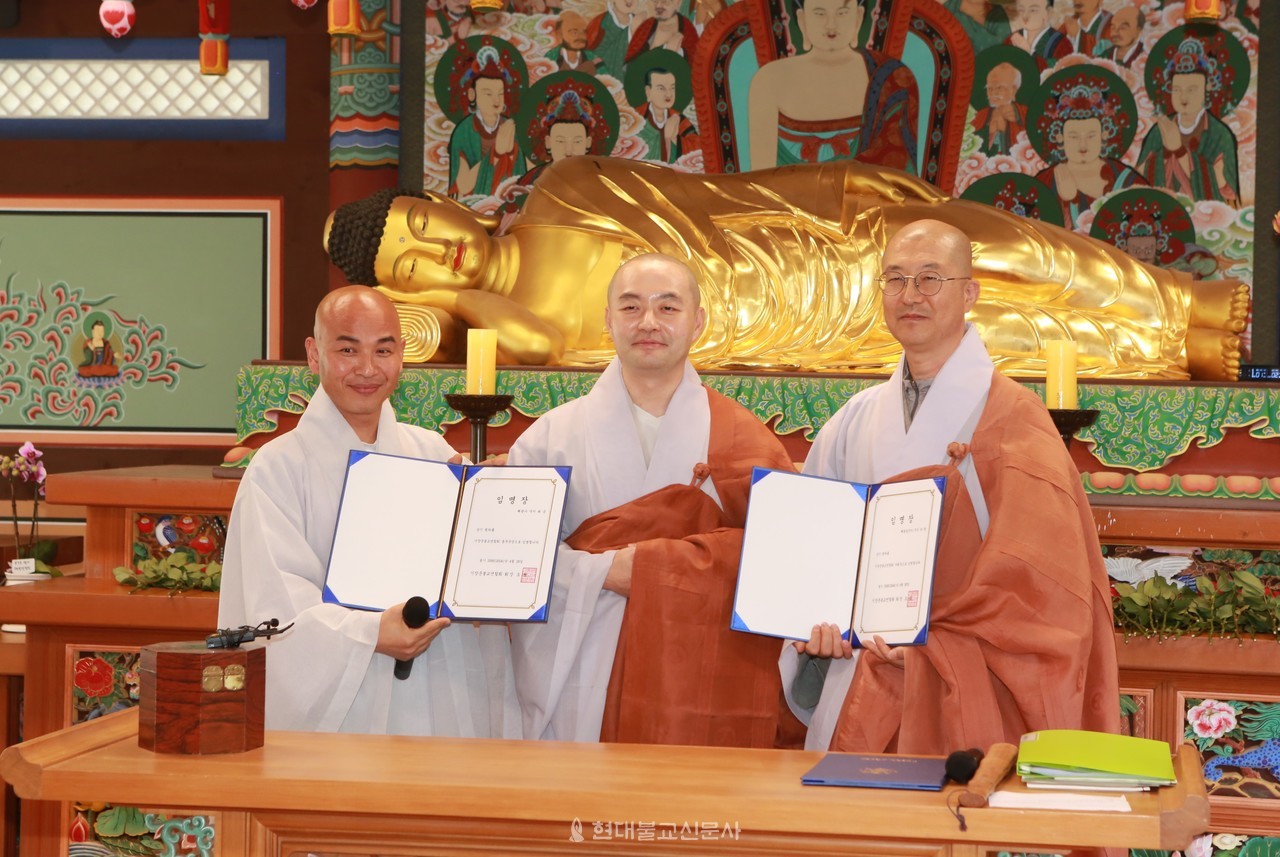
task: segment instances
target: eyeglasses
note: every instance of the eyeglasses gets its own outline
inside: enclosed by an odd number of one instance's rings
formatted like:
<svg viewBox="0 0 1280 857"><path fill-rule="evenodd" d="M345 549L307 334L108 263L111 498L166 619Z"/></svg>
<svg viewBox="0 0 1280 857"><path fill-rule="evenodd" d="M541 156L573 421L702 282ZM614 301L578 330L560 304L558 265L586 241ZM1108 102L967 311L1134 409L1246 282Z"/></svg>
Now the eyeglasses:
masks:
<svg viewBox="0 0 1280 857"><path fill-rule="evenodd" d="M969 277L945 277L933 272L925 272L918 275L913 276L896 273L883 274L878 279L882 292L886 295L897 295L904 290L908 281L913 281L919 293L925 296L932 296L938 294L944 282L955 280L967 280Z"/></svg>

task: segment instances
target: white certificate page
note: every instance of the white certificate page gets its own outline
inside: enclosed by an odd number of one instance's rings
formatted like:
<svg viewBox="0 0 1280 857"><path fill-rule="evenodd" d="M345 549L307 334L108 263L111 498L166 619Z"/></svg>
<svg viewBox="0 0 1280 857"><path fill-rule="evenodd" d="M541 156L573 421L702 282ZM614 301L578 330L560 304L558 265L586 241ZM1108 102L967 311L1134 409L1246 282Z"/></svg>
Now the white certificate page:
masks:
<svg viewBox="0 0 1280 857"><path fill-rule="evenodd" d="M878 634L890 645L923 643L927 630L940 518L943 501L942 480L922 479L877 485L868 501L854 616L853 635L864 642Z"/></svg>
<svg viewBox="0 0 1280 857"><path fill-rule="evenodd" d="M454 545L449 561L441 614L468 620L545 621L567 490L567 468L510 466L470 468L463 486Z"/></svg>
<svg viewBox="0 0 1280 857"><path fill-rule="evenodd" d="M849 632L856 586L866 488L857 484L781 471L756 469L750 496L732 625L734 629L789 639L808 640L815 623L836 623L843 635Z"/></svg>
<svg viewBox="0 0 1280 857"><path fill-rule="evenodd" d="M325 600L356 608L382 610L416 596L423 596L434 608L439 599L459 493L460 469L444 463L377 453L354 453L348 467L325 585Z"/></svg>

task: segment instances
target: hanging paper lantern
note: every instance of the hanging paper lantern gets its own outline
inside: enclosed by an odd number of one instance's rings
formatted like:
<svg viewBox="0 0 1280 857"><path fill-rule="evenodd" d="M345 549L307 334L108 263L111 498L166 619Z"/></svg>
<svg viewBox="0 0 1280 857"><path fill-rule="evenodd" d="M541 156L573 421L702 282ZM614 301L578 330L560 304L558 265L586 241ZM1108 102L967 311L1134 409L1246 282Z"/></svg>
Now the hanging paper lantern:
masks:
<svg viewBox="0 0 1280 857"><path fill-rule="evenodd" d="M200 38L199 55L200 70L203 75L225 75L228 69L229 57L229 0L197 0L199 11L199 34Z"/></svg>
<svg viewBox="0 0 1280 857"><path fill-rule="evenodd" d="M504 0L470 0L470 6L473 12L478 14L487 12L498 11L502 9L504 5Z"/></svg>
<svg viewBox="0 0 1280 857"><path fill-rule="evenodd" d="M1185 18L1188 23L1197 22L1216 22L1220 20L1221 14L1221 0L1185 0Z"/></svg>
<svg viewBox="0 0 1280 857"><path fill-rule="evenodd" d="M136 20L136 14L132 0L101 0L99 11L100 22L106 31L115 38L119 38L129 33Z"/></svg>
<svg viewBox="0 0 1280 857"><path fill-rule="evenodd" d="M328 0L328 32L332 35L356 35L360 34L359 21L359 0Z"/></svg>

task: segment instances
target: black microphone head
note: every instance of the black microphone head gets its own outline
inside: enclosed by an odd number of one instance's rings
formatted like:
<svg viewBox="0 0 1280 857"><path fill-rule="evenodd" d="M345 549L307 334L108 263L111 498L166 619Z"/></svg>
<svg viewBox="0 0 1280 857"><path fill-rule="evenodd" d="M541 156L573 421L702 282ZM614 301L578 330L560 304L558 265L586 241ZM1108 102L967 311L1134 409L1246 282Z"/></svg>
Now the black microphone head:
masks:
<svg viewBox="0 0 1280 857"><path fill-rule="evenodd" d="M945 763L945 770L947 778L957 783L963 784L967 783L974 777L983 758L983 754L981 750L974 748L955 751L948 756Z"/></svg>
<svg viewBox="0 0 1280 857"><path fill-rule="evenodd" d="M429 603L422 596L412 596L405 602L402 613L405 625L411 628L419 628L426 624L429 619Z"/></svg>

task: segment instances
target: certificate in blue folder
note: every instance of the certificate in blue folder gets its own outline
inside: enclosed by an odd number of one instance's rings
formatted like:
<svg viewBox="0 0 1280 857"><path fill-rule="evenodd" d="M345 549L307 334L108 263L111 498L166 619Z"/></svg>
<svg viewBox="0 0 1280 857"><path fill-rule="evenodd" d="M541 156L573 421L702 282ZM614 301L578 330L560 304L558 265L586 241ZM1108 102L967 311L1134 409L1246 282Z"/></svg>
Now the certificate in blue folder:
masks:
<svg viewBox="0 0 1280 857"><path fill-rule="evenodd" d="M569 467L466 466L353 450L350 456L323 592L324 601L359 609L382 610L418 595L430 602L430 616L479 621L545 622L570 474Z"/></svg>
<svg viewBox="0 0 1280 857"><path fill-rule="evenodd" d="M859 754L829 753L817 765L802 776L802 784L807 785L884 788L936 791L941 789L946 778L945 759L938 757L904 756L877 754Z"/></svg>
<svg viewBox="0 0 1280 857"><path fill-rule="evenodd" d="M789 639L807 640L815 623L835 623L855 647L877 635L890 645L923 645L927 636L945 478L933 477L869 485L756 467L753 477L731 624L732 629Z"/></svg>

